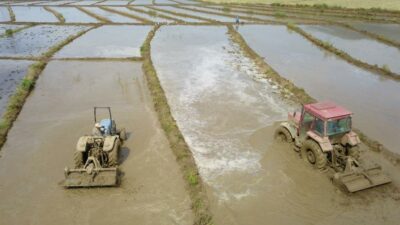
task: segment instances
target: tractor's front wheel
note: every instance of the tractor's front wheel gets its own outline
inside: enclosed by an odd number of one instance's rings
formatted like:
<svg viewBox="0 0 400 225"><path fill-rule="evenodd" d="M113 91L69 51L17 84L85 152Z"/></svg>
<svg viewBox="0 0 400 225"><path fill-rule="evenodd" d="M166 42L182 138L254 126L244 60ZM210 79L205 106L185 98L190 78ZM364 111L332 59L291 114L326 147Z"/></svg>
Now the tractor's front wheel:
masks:
<svg viewBox="0 0 400 225"><path fill-rule="evenodd" d="M358 145L354 146L349 146L348 149L348 155L352 157L357 160L358 158L359 160L360 154L360 149Z"/></svg>
<svg viewBox="0 0 400 225"><path fill-rule="evenodd" d="M108 153L108 164L110 167L114 167L118 165L119 152L120 146L120 141L117 139L116 138L113 149Z"/></svg>
<svg viewBox="0 0 400 225"><path fill-rule="evenodd" d="M287 128L281 126L277 128L274 134L274 137L277 141L282 142L292 143L293 141L292 137L290 133Z"/></svg>
<svg viewBox="0 0 400 225"><path fill-rule="evenodd" d="M80 168L84 166L83 157L83 152L79 151L75 151L74 154L74 162L75 168Z"/></svg>
<svg viewBox="0 0 400 225"><path fill-rule="evenodd" d="M316 168L322 170L326 168L327 164L327 160L326 156L322 151L322 150L319 145L319 144L312 140L306 140L303 145L302 148L302 154L303 158Z"/></svg>

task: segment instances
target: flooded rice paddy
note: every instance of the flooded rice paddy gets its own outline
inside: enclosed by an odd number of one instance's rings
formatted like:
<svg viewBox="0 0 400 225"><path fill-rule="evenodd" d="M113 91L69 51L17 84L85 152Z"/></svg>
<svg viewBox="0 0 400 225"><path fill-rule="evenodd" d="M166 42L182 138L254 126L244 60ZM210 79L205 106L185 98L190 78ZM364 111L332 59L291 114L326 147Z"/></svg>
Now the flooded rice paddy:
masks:
<svg viewBox="0 0 400 225"><path fill-rule="evenodd" d="M51 13L47 11L42 7L31 7L13 6L12 9L15 15L15 18L16 22L58 22L58 19Z"/></svg>
<svg viewBox="0 0 400 225"><path fill-rule="evenodd" d="M0 24L0 35L1 35L5 34L7 30L14 30L24 27L24 25L20 25L8 24Z"/></svg>
<svg viewBox="0 0 400 225"><path fill-rule="evenodd" d="M52 9L60 13L64 18L66 23L95 23L99 22L98 20L73 7L53 7Z"/></svg>
<svg viewBox="0 0 400 225"><path fill-rule="evenodd" d="M29 98L9 135L8 143L3 147L0 162L0 178L2 182L0 188L0 224L30 224L34 225L53 224L67 225L74 224L84 225L93 224L130 224L134 223L154 225L166 224L193 224L189 198L184 189L183 181L168 143L157 121L142 73L140 63L126 62L65 62L57 61L49 63L38 81L34 92ZM64 167L73 165L72 156L79 136L90 133L93 126L93 106L110 106L117 125L126 129L129 135L121 150L120 169L123 173L120 188L64 190L58 183L64 178Z"/></svg>
<svg viewBox="0 0 400 225"><path fill-rule="evenodd" d="M392 151L399 153L400 140L394 134L400 133L400 86L399 82L391 79L387 79L367 71L358 68L345 62L333 55L316 47L299 35L293 32L287 30L285 26L263 26L254 25L250 26L242 26L238 29L252 49L253 49L267 61L279 74L292 81L298 86L304 88L310 95L315 97L320 100L331 99L345 106L355 113L354 120L355 126L359 128L367 134L382 143Z"/></svg>
<svg viewBox="0 0 400 225"><path fill-rule="evenodd" d="M141 23L141 21L128 17L124 16L111 12L104 10L100 8L94 7L84 7L84 9L95 14L105 18L115 23Z"/></svg>
<svg viewBox="0 0 400 225"><path fill-rule="evenodd" d="M3 22L10 21L10 16L7 8L5 7L0 7L0 22Z"/></svg>
<svg viewBox="0 0 400 225"><path fill-rule="evenodd" d="M389 24L359 23L352 23L351 25L361 30L364 30L387 38L395 41L400 42L400 25L398 24Z"/></svg>
<svg viewBox="0 0 400 225"><path fill-rule="evenodd" d="M108 0L106 1L97 3L96 5L126 5L130 2L128 1L124 1L112 0Z"/></svg>
<svg viewBox="0 0 400 225"><path fill-rule="evenodd" d="M159 17L155 14L154 15L154 16L144 13L136 12L138 11L131 10L125 7L109 7L111 8L118 11L133 15L134 16L145 19L146 20L153 22L165 22L163 23L173 22L173 20L171 20Z"/></svg>
<svg viewBox="0 0 400 225"><path fill-rule="evenodd" d="M235 19L230 17L217 15L209 14L207 13L197 12L189 10L178 8L171 6L156 6L161 9L166 10L173 12L182 13L182 14L191 15L203 18L214 20L221 22L234 22Z"/></svg>
<svg viewBox="0 0 400 225"><path fill-rule="evenodd" d="M278 90L263 79L249 59L243 56L236 45L230 43L224 27L199 27L195 29L187 27L161 28L153 41L152 52L153 61L173 114L194 155L202 176L210 187L210 192L215 220L217 224L261 224L267 221L273 224L357 224L378 224L383 222L396 225L398 217L397 201L388 196L377 198L370 198L363 195L349 197L336 189L325 175L311 169L287 146L273 142L274 123L284 119L286 112L292 108L287 105L274 94Z"/></svg>
<svg viewBox="0 0 400 225"><path fill-rule="evenodd" d="M140 57L140 48L152 26L140 26L124 25L122 26L103 26L90 31L68 45L55 55L55 58L113 58L118 57L122 58L129 57Z"/></svg>
<svg viewBox="0 0 400 225"><path fill-rule="evenodd" d="M347 29L335 26L306 25L300 27L305 30L305 31L322 40L330 43L334 46L348 53L352 56L360 60L368 63L372 65L378 65L381 67L386 67L395 73L400 74L400 49L386 45L363 35Z"/></svg>
<svg viewBox="0 0 400 225"><path fill-rule="evenodd" d="M0 60L0 69L1 67L0 74L0 116L2 116L5 111L10 98L15 92L16 88L20 83L27 71L30 64L32 64L32 61L18 60L19 61L7 60Z"/></svg>
<svg viewBox="0 0 400 225"><path fill-rule="evenodd" d="M0 38L0 56L11 57L19 56L24 57L37 57L46 52L48 49L69 37L71 35L77 34L79 32L90 28L86 26L68 26L42 25L38 25L33 27L25 29L8 37Z"/></svg>

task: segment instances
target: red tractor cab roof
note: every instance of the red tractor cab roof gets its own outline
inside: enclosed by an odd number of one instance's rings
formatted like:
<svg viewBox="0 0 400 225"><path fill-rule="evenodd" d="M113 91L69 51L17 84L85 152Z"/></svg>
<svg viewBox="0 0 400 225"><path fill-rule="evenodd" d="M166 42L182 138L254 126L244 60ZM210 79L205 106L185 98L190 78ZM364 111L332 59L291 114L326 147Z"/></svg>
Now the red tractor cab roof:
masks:
<svg viewBox="0 0 400 225"><path fill-rule="evenodd" d="M326 120L336 118L345 117L353 114L352 113L352 112L340 106L339 106L332 102L320 102L316 103L308 104L304 105L304 107L305 111L309 112L314 115L320 118L321 119Z"/></svg>

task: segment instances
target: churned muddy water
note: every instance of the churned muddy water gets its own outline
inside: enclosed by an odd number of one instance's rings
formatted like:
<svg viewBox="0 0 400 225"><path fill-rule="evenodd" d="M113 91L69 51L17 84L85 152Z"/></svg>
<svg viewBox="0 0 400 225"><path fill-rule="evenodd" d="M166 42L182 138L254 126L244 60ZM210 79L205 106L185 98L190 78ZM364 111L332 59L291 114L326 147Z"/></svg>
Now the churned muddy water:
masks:
<svg viewBox="0 0 400 225"><path fill-rule="evenodd" d="M0 7L0 22L3 22L10 21L10 16L7 8L5 7Z"/></svg>
<svg viewBox="0 0 400 225"><path fill-rule="evenodd" d="M285 118L287 111L293 109L277 97L278 88L268 83L254 68L252 61L241 54L237 46L229 41L225 27L203 27L178 26L174 27L162 27L157 33L152 43L152 58L159 78L168 100L174 117L193 153L202 177L209 186L209 193L216 224L308 224L397 224L400 218L399 214L398 201L388 196L379 196L377 189L349 196L334 187L326 176L312 169L295 154L288 146L275 143L272 138L276 122Z"/></svg>
<svg viewBox="0 0 400 225"><path fill-rule="evenodd" d="M0 224L16 225L20 224L47 225L59 224L63 225L114 224L188 225L193 224L189 198L184 187L184 183L174 156L155 115L142 73L140 63L128 62L66 62L54 61L49 63L37 82L35 89L25 104L23 110L9 133L7 142L2 149L0 161L0 177L2 181L0 187ZM129 137L122 147L119 168L122 173L121 186L114 188L66 189L59 186L59 182L64 178L64 167L73 165L73 154L78 138L82 135L90 133L93 125L93 106L110 106L117 126L126 128Z"/></svg>
<svg viewBox="0 0 400 225"><path fill-rule="evenodd" d="M377 64L382 67L388 67L392 71L400 74L400 49L390 46L384 44L366 36L351 30L336 26L305 25L299 27L301 27L307 32L318 38L331 43L336 47L346 52L356 58L373 65Z"/></svg>
<svg viewBox="0 0 400 225"><path fill-rule="evenodd" d="M400 25L398 24L388 24L368 23L351 23L352 26L358 29L363 30L380 35L392 40L399 42L400 42Z"/></svg>
<svg viewBox="0 0 400 225"><path fill-rule="evenodd" d="M298 86L303 88L312 96L321 100L333 100L345 106L355 113L354 120L355 126L359 128L369 136L381 142L393 152L400 153L400 141L397 134L400 134L400 85L398 81L391 80L364 70L358 68L316 47L299 35L293 32L288 31L285 26L268 26L248 25L250 26L240 26L239 31L253 50L263 57L265 57L266 62L286 78L291 80Z"/></svg>
<svg viewBox="0 0 400 225"><path fill-rule="evenodd" d="M68 23L96 23L100 22L96 19L86 14L74 7L53 7L52 9L55 11L59 12L65 18L65 22Z"/></svg>
<svg viewBox="0 0 400 225"><path fill-rule="evenodd" d="M166 23L170 22L174 22L173 20L169 20L164 18L159 17L155 15L153 16L145 13L141 13L136 11L131 10L125 7L109 7L115 10L123 12L135 16L148 20L152 22L162 22Z"/></svg>
<svg viewBox="0 0 400 225"><path fill-rule="evenodd" d="M32 61L19 60L13 61L15 60L0 60L0 114L0 118L5 111L9 100L9 99L15 92L16 88L20 83L27 71L30 64L32 64Z"/></svg>
<svg viewBox="0 0 400 225"><path fill-rule="evenodd" d="M84 30L89 29L89 26L72 26L64 25L66 26L44 25L38 25L33 27L25 29L8 37L0 38L0 56L10 57L21 56L29 57L30 56L39 56L44 53L50 48L54 45L64 40L70 36Z"/></svg>
<svg viewBox="0 0 400 225"><path fill-rule="evenodd" d="M54 58L82 58L86 57L91 58L97 58L99 57L104 58L111 57L109 58L120 57L124 58L127 57L140 57L140 49L148 33L153 28L150 26L140 26L125 25L121 26L103 26L90 31L63 48L59 52L55 54Z"/></svg>
<svg viewBox="0 0 400 225"><path fill-rule="evenodd" d="M47 11L42 7L38 7L30 6L27 7L23 6L13 6L12 9L15 15L15 18L16 22L59 22L59 20L51 13Z"/></svg>
<svg viewBox="0 0 400 225"><path fill-rule="evenodd" d="M124 16L111 12L104 10L100 8L94 7L84 7L84 9L107 19L115 23L141 23L141 21L128 17Z"/></svg>

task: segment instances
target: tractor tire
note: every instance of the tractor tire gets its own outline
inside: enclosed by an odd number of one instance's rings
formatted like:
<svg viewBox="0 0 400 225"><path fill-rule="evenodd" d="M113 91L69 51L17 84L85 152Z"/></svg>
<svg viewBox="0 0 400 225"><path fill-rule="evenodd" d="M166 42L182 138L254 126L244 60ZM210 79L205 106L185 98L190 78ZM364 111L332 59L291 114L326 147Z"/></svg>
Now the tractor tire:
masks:
<svg viewBox="0 0 400 225"><path fill-rule="evenodd" d="M74 164L75 168L82 168L84 166L83 157L84 152L76 151L75 150L73 158L74 160Z"/></svg>
<svg viewBox="0 0 400 225"><path fill-rule="evenodd" d="M281 142L292 143L293 141L293 139L290 133L287 128L283 127L284 126L279 126L276 130L274 134L274 138L278 141Z"/></svg>
<svg viewBox="0 0 400 225"><path fill-rule="evenodd" d="M313 140L310 139L305 141L302 147L302 157L303 157L305 161L309 162L313 167L317 169L324 170L327 166L328 161L326 156L322 151L318 143L317 143Z"/></svg>
<svg viewBox="0 0 400 225"><path fill-rule="evenodd" d="M109 152L108 153L108 165L111 167L116 167L118 164L119 155L120 145L120 141L117 139L116 138L113 149Z"/></svg>
<svg viewBox="0 0 400 225"><path fill-rule="evenodd" d="M123 127L123 130L122 128L119 134L120 139L123 141L127 140L127 136L126 131Z"/></svg>
<svg viewBox="0 0 400 225"><path fill-rule="evenodd" d="M352 157L357 160L358 158L359 160L360 154L360 149L358 145L354 146L349 146L348 149L348 155Z"/></svg>

